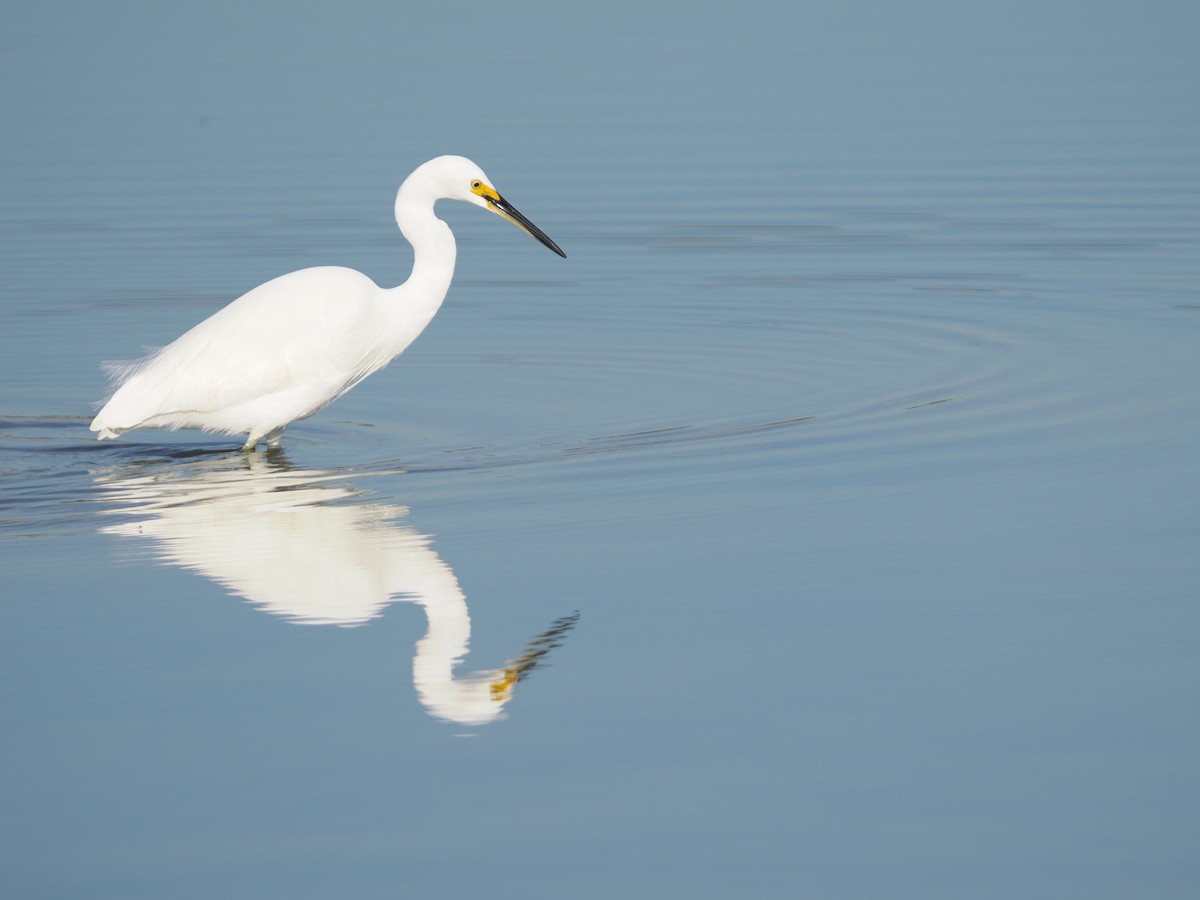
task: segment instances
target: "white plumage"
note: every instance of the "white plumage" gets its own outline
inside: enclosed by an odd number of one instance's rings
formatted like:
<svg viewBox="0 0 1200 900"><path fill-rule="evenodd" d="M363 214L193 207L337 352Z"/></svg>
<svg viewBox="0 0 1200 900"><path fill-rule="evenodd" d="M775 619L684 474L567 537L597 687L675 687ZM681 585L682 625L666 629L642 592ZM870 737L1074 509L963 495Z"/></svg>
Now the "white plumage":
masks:
<svg viewBox="0 0 1200 900"><path fill-rule="evenodd" d="M499 195L479 167L464 157L443 156L423 164L404 181L396 196L396 224L415 249L413 271L406 283L391 289L381 288L360 272L340 267L309 268L280 276L248 292L143 361L116 367L119 387L90 424L100 439L114 438L127 431L143 427L196 428L211 432L248 435L243 449L252 450L262 438L277 447L286 425L314 414L404 351L429 323L441 305L453 276L456 248L452 230L433 213L438 199L454 199L472 203L512 221L559 255L566 256L557 245Z"/></svg>

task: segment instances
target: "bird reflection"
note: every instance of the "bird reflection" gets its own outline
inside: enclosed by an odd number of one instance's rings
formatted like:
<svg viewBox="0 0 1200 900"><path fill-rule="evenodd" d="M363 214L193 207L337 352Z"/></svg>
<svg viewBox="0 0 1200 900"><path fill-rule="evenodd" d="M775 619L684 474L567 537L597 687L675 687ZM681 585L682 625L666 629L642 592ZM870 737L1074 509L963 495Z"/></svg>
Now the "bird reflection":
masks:
<svg viewBox="0 0 1200 900"><path fill-rule="evenodd" d="M345 473L293 469L280 450L268 454L224 456L165 467L151 463L108 470L95 475L102 500L115 504L110 513L133 519L102 528L103 532L151 541L155 558L202 574L262 610L300 624L358 626L380 616L386 605L400 600L418 603L426 613L429 628L417 644L412 674L419 701L436 719L475 726L499 719L515 688L566 637L578 618L578 613L557 620L501 668L455 676L454 671L469 649L470 621L466 599L452 570L430 546L432 539L397 521L407 514L406 507L366 502L365 493L347 485Z"/></svg>

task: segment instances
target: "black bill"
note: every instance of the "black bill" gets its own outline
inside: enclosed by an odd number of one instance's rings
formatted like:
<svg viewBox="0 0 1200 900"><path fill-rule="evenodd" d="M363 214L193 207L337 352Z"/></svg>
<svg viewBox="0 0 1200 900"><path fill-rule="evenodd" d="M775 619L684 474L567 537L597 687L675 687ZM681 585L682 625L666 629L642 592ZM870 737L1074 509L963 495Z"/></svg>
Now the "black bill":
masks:
<svg viewBox="0 0 1200 900"><path fill-rule="evenodd" d="M497 194L496 199L488 198L488 203L491 209L499 215L514 223L561 257L566 258L566 255L557 244L501 196Z"/></svg>

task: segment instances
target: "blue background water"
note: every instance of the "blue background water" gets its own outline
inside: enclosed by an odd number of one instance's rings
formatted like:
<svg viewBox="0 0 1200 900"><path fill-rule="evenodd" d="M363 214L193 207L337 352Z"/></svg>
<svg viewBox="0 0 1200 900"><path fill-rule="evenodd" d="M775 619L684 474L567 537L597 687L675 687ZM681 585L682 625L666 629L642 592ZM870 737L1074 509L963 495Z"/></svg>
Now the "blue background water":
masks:
<svg viewBox="0 0 1200 900"><path fill-rule="evenodd" d="M0 334L0 541L5 585L0 643L0 870L13 896L433 896L1194 897L1200 882L1198 737L1200 305L1200 13L1192 3L720 4L489 5L71 4L11 10L0 36ZM410 257L390 218L394 189L415 164L445 151L470 155L570 256L563 261L496 219L443 203L460 243L458 276L440 316L401 360L289 434L284 454L243 458L215 436L145 432L98 445L85 427L105 389L99 361L138 357L270 276L312 264L347 264L390 286L405 278ZM470 609L470 654L455 673L498 670L574 610L580 617L489 723L455 721L413 672L429 617Z"/></svg>

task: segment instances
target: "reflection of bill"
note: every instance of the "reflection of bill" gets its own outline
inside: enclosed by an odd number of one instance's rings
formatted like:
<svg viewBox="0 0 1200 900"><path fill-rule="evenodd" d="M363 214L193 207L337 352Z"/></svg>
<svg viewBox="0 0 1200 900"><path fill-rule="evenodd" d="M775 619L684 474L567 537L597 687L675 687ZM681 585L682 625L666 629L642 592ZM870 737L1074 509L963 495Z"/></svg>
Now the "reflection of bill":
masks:
<svg viewBox="0 0 1200 900"><path fill-rule="evenodd" d="M330 472L292 470L277 454L269 460L260 456L223 457L200 464L113 469L96 475L103 501L116 503L113 513L137 518L104 528L105 532L152 540L156 558L202 574L265 611L302 624L358 626L378 616L389 603L403 600L418 603L428 616L428 630L417 644L413 667L414 683L423 706L437 718L470 726L499 719L516 683L532 671L575 625L577 614L559 619L503 668L455 676L454 669L467 654L471 624L465 597L452 571L430 547L430 538L395 522L407 512L403 507L364 503L363 496Z"/></svg>

